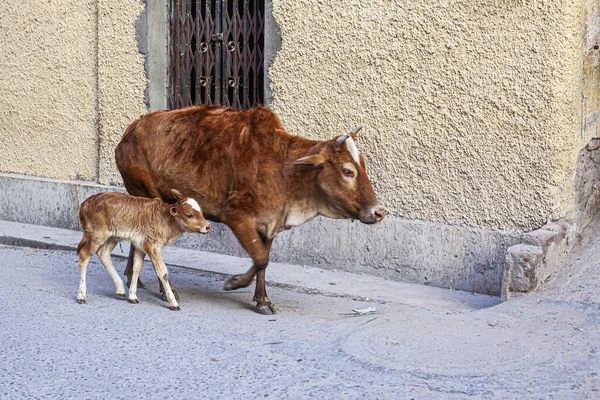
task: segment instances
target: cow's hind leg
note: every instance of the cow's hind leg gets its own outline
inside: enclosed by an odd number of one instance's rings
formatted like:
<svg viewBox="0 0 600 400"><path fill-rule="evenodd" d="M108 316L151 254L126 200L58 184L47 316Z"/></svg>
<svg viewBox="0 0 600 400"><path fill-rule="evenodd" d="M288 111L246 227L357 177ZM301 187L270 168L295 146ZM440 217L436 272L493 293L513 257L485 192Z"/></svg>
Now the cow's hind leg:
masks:
<svg viewBox="0 0 600 400"><path fill-rule="evenodd" d="M120 297L125 297L125 289L124 284L121 278L117 272L112 262L111 258L111 254L114 249L118 243L118 239L110 238L97 250L97 254L100 259L102 263L113 280L116 290L116 295Z"/></svg>
<svg viewBox="0 0 600 400"><path fill-rule="evenodd" d="M235 275L229 278L225 283L224 290L234 290L240 288L247 287L255 276L257 277L254 300L252 300L257 302L256 309L258 313L265 315L275 314L276 310L274 306L268 298L266 293L265 278L265 270L268 264L269 254L272 240L263 240L254 227L246 223L234 224L228 221L227 223L253 261L253 265L245 274Z"/></svg>

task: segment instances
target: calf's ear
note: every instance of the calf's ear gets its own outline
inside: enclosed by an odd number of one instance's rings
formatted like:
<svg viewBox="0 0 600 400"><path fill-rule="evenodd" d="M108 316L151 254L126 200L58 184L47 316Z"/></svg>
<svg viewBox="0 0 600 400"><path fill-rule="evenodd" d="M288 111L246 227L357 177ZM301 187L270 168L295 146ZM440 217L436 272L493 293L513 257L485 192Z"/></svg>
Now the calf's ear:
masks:
<svg viewBox="0 0 600 400"><path fill-rule="evenodd" d="M314 155L303 157L289 163L287 164L292 165L305 165L315 167L321 167L327 162L326 158L322 155L321 154L317 154L315 155Z"/></svg>
<svg viewBox="0 0 600 400"><path fill-rule="evenodd" d="M183 199L184 197L182 193L175 189L171 189L171 192L176 199L179 200Z"/></svg>
<svg viewBox="0 0 600 400"><path fill-rule="evenodd" d="M170 209L170 213L172 216L176 216L178 214L177 212L177 208L175 207L171 207Z"/></svg>

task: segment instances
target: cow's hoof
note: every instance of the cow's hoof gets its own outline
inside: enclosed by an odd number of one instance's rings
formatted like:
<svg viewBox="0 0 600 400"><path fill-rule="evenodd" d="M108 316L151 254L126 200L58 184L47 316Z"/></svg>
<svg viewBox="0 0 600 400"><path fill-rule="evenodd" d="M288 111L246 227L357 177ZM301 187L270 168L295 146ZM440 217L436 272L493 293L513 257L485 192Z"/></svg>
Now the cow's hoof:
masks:
<svg viewBox="0 0 600 400"><path fill-rule="evenodd" d="M251 282L245 283L243 279L243 275L234 275L225 281L225 285L223 286L223 290L233 290L245 287L247 287L250 283Z"/></svg>
<svg viewBox="0 0 600 400"><path fill-rule="evenodd" d="M86 299L84 298L78 298L77 301L79 304L84 304L86 303Z"/></svg>
<svg viewBox="0 0 600 400"><path fill-rule="evenodd" d="M137 299L128 299L128 302L132 304L139 304L139 300Z"/></svg>
<svg viewBox="0 0 600 400"><path fill-rule="evenodd" d="M259 314L266 315L272 315L277 314L275 307L271 304L266 305L262 304L264 305L258 305L256 306L256 310Z"/></svg>
<svg viewBox="0 0 600 400"><path fill-rule="evenodd" d="M126 297L125 293L116 293L116 296L120 298L124 298Z"/></svg>
<svg viewBox="0 0 600 400"><path fill-rule="evenodd" d="M170 306L169 309L173 311L179 311L182 309L178 306Z"/></svg>
<svg viewBox="0 0 600 400"><path fill-rule="evenodd" d="M223 290L234 290L238 288L238 284L237 277L233 276L231 277L225 281L225 285L223 285Z"/></svg>

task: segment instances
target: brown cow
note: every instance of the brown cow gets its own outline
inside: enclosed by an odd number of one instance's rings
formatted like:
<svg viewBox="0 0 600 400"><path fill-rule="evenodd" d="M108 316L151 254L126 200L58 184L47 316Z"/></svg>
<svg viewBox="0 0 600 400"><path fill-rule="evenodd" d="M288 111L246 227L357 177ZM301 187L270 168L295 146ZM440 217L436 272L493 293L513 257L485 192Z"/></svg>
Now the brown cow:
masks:
<svg viewBox="0 0 600 400"><path fill-rule="evenodd" d="M363 158L359 153L352 135L347 134L327 141L316 141L290 135L284 128L276 114L264 107L238 111L218 106L197 106L179 110L152 112L133 122L127 129L116 150L116 162L127 189L132 195L171 200L170 188L175 188L196 198L201 205L207 219L225 224L231 229L253 261L253 265L246 273L229 278L224 285L225 291L249 286L253 278L257 277L254 300L257 304L257 311L263 314L276 313L267 295L265 285L265 271L273 238L280 232L302 224L319 215L328 217L357 219L366 224L378 223L384 216L386 211L379 205L367 175ZM131 280L131 255L125 275Z"/></svg>

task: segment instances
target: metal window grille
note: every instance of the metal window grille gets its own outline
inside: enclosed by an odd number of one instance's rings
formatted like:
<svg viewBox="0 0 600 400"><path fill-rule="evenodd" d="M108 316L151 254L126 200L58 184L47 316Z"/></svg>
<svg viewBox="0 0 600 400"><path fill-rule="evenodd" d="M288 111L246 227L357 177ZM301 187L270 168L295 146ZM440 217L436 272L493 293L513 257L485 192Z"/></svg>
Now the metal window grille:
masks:
<svg viewBox="0 0 600 400"><path fill-rule="evenodd" d="M264 79L263 64L264 42L264 0L170 0L169 87L169 108L174 109L200 104L219 104L229 106L235 109L246 109L262 103L264 98Z"/></svg>

